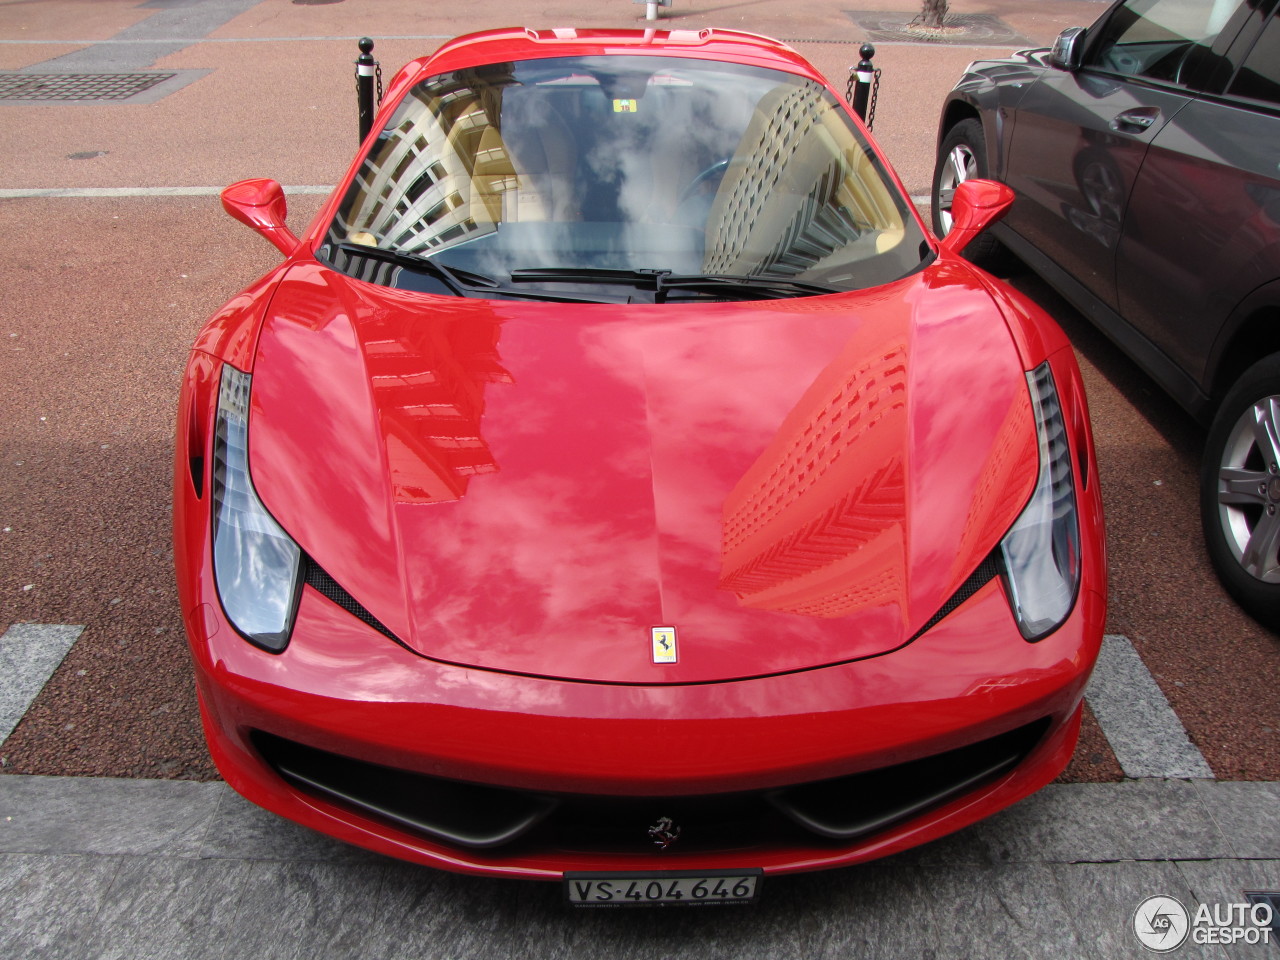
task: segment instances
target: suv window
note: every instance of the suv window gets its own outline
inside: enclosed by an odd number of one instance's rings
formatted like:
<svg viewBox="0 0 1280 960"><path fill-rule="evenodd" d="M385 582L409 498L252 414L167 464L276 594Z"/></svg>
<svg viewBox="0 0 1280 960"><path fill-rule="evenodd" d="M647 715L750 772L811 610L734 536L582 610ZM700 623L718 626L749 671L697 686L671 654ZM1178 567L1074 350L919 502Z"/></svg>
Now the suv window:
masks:
<svg viewBox="0 0 1280 960"><path fill-rule="evenodd" d="M1104 26L1094 48L1090 66L1107 72L1185 85L1194 71L1206 58L1215 39L1242 4L1243 0L1131 0L1115 10Z"/></svg>
<svg viewBox="0 0 1280 960"><path fill-rule="evenodd" d="M1253 47L1229 89L1232 95L1280 104L1280 20L1274 14L1266 25L1262 34Z"/></svg>

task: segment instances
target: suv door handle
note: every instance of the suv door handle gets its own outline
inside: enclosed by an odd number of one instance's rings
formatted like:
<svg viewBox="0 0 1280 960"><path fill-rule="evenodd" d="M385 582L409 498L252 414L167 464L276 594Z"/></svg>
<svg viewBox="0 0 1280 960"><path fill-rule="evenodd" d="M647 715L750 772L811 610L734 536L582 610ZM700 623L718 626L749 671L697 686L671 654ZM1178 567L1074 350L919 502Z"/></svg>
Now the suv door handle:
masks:
<svg viewBox="0 0 1280 960"><path fill-rule="evenodd" d="M1159 109L1155 107L1143 107L1125 111L1117 115L1109 124L1110 128L1118 132L1131 133L1135 134L1144 132L1151 127L1159 117Z"/></svg>

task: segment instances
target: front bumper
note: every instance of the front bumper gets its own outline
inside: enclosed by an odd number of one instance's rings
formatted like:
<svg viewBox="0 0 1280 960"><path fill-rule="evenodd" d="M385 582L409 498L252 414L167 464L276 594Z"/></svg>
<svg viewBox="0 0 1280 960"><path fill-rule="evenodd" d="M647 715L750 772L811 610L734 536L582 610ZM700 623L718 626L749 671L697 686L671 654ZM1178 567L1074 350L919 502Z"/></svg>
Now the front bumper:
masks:
<svg viewBox="0 0 1280 960"><path fill-rule="evenodd" d="M1081 697L1101 639L1105 602L1095 586L1102 562L1086 557L1086 574L1075 610L1058 631L1034 645L1020 639L998 581L989 583L927 633L897 652L842 665L746 681L683 686L627 686L556 681L459 667L426 660L383 637L310 588L305 588L293 639L283 655L266 654L243 641L223 619L206 573L200 576L187 620L205 729L214 760L231 787L269 810L354 844L430 866L481 874L556 880L567 870L696 870L755 867L778 874L853 864L908 848L980 820L1039 789L1065 767L1077 738ZM567 820L590 821L595 833L567 835L550 820L508 843L475 846L449 840L359 802L348 802L296 775L300 754L314 763L317 750L381 767L413 783L474 785L524 798L548 798ZM1018 731L1034 731L1018 742L1018 758L913 808L909 798L874 828L828 837L781 816L770 798L805 796L792 787L877 771L966 748L995 738L1018 739ZM683 814L690 818L679 842L659 852L646 832L656 821ZM741 812L753 803L770 807L771 815L752 819ZM875 777L847 782L877 790Z"/></svg>

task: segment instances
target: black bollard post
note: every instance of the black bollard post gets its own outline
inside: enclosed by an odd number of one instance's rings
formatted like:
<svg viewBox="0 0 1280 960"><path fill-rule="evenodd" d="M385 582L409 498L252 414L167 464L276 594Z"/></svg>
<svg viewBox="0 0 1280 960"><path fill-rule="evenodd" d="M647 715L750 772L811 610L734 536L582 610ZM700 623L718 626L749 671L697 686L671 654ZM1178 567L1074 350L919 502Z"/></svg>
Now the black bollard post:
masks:
<svg viewBox="0 0 1280 960"><path fill-rule="evenodd" d="M876 52L874 46L869 43L864 43L860 49L861 60L854 69L854 78L851 104L856 114L870 127L873 116L869 119L868 110L873 83L876 79L876 71L871 61Z"/></svg>
<svg viewBox="0 0 1280 960"><path fill-rule="evenodd" d="M359 124L359 142L363 143L371 130L375 113L374 84L377 63L371 55L374 45L373 39L364 36L358 42L360 55L356 61L356 78Z"/></svg>

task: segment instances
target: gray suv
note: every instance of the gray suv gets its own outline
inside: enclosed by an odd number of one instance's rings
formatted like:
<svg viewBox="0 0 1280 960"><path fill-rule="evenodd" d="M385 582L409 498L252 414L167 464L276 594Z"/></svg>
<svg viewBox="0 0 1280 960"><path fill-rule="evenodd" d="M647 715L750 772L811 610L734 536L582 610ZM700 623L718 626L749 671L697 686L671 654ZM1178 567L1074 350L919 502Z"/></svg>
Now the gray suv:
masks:
<svg viewBox="0 0 1280 960"><path fill-rule="evenodd" d="M1064 30L1053 47L970 64L942 110L933 191L934 227L941 236L951 228L950 201L958 184L973 177L1004 181L1018 196L1004 220L965 248L967 257L987 266L1007 247L1083 312L1209 430L1201 476L1201 509L1208 551L1223 582L1247 611L1273 629L1280 629L1280 29L1279 0L1118 0L1091 27Z"/></svg>

